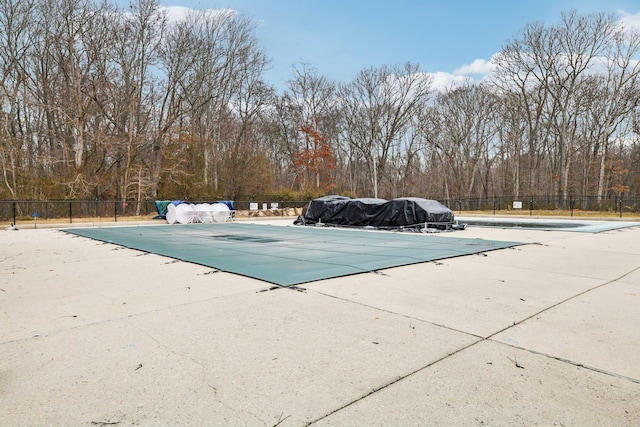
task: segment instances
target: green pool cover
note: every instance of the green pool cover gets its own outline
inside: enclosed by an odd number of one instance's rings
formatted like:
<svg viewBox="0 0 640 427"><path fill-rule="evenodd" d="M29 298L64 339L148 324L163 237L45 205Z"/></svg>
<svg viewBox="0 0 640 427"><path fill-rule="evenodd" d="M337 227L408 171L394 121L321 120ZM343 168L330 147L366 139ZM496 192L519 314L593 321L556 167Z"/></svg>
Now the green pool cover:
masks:
<svg viewBox="0 0 640 427"><path fill-rule="evenodd" d="M195 224L69 229L63 230L69 233L202 265L284 286L291 286L303 283L406 265L472 254L516 246L524 243L438 236L433 234L386 232L293 226L281 226L235 223L219 224Z"/></svg>

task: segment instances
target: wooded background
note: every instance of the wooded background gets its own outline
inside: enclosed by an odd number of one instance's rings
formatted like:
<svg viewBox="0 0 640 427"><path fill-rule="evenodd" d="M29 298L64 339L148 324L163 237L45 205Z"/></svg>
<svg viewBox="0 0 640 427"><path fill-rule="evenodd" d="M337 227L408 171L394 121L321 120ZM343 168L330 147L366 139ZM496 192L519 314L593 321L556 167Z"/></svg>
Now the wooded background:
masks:
<svg viewBox="0 0 640 427"><path fill-rule="evenodd" d="M560 15L555 23L528 23L492 60L494 72L481 82L473 79L436 91L432 76L415 63L365 68L349 82L335 82L317 73L312 63L293 64L285 89L278 91L262 78L270 60L256 36L255 19L227 10L193 12L183 21L169 21L157 0L136 0L124 11L108 1L74 0L0 0L0 200L48 199L141 200L168 199L250 199L251 195L277 194L276 200L336 193L361 197L415 196L441 200L539 197L543 196L604 198L640 195L639 145L640 127L640 35L605 13L582 16L571 10Z"/></svg>

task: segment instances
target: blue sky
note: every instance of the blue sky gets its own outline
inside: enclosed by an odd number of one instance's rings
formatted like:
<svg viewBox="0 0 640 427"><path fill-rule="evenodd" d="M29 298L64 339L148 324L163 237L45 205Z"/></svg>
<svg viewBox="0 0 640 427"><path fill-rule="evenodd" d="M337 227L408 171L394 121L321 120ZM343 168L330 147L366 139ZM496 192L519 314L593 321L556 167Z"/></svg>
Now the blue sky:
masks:
<svg viewBox="0 0 640 427"><path fill-rule="evenodd" d="M339 82L349 82L360 71L371 66L400 65L408 61L420 64L425 71L439 75L444 80L454 74L468 74L470 64L481 66L500 50L503 44L519 32L527 23L538 21L551 24L559 20L561 12L576 9L579 13L608 12L640 22L640 2L636 0L539 0L532 1L512 0L388 0L223 0L216 2L197 0L160 0L162 6L177 6L199 9L230 8L251 16L260 23L256 33L261 45L272 60L271 69L264 75L267 82L282 90L291 73L291 65L302 62L308 62L322 75Z"/></svg>

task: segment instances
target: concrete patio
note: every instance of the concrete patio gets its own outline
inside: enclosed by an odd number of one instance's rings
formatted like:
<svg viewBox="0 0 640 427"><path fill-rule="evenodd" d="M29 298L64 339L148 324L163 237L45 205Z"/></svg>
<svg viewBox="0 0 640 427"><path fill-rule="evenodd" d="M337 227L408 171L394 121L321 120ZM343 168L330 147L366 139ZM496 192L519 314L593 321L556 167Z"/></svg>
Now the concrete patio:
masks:
<svg viewBox="0 0 640 427"><path fill-rule="evenodd" d="M489 228L475 228L437 235L523 242L523 246L313 282L290 288L275 288L266 282L73 235L54 228L0 232L0 426L126 426L130 425L259 426L593 425L640 426L640 226L598 233ZM292 220L272 220L269 224L290 225Z"/></svg>

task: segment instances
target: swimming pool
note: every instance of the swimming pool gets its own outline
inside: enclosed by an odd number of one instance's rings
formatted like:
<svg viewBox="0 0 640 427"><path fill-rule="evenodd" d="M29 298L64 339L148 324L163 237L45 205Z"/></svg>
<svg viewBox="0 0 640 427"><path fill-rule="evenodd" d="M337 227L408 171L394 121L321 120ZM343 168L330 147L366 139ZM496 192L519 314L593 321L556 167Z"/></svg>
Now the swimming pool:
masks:
<svg viewBox="0 0 640 427"><path fill-rule="evenodd" d="M473 227L519 228L524 229L535 229L547 231L567 231L597 233L618 229L631 227L640 226L640 222L626 222L614 220L609 221L575 220L529 218L463 217L456 217L456 223L463 224Z"/></svg>

